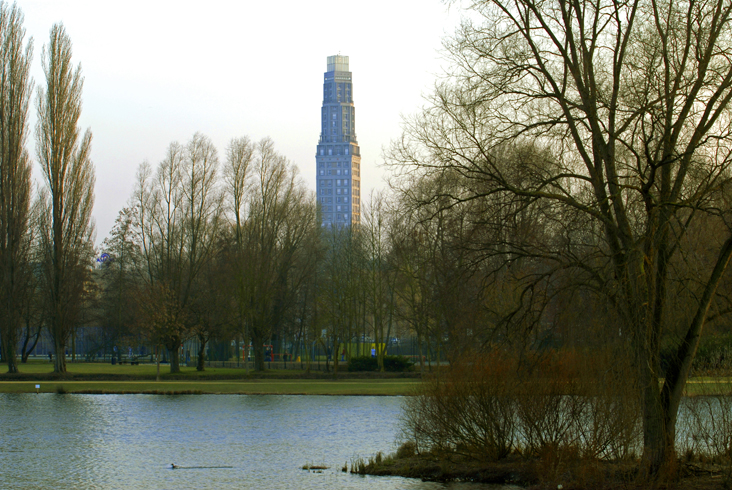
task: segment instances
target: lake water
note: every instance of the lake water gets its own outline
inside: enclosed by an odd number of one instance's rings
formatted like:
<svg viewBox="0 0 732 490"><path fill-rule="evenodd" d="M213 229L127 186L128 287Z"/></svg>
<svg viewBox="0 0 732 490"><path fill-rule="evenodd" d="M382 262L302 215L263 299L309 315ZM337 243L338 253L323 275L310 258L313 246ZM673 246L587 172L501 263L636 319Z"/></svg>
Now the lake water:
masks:
<svg viewBox="0 0 732 490"><path fill-rule="evenodd" d="M285 489L492 489L512 487L457 483L448 485L394 477L372 477L341 473L341 466L359 456L366 458L379 451L394 452L402 399L398 397L196 395L102 395L0 394L0 488L37 489L110 489L250 488ZM321 474L300 469L307 463L328 466ZM171 462L182 467L229 467L170 469Z"/></svg>

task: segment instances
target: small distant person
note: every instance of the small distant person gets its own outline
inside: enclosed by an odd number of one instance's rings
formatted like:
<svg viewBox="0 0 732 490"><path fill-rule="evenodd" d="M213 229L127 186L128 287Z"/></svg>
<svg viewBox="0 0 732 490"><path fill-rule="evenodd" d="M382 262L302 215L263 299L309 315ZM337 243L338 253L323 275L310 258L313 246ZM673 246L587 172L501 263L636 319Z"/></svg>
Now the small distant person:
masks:
<svg viewBox="0 0 732 490"><path fill-rule="evenodd" d="M53 362L53 356L52 352L48 351L50 352L48 352L49 362Z"/></svg>

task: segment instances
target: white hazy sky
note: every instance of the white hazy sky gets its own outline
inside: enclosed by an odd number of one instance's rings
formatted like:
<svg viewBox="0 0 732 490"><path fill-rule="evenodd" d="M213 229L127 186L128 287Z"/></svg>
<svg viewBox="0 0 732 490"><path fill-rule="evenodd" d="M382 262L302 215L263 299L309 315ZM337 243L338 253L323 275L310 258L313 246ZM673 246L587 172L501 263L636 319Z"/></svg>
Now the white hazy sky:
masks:
<svg viewBox="0 0 732 490"><path fill-rule="evenodd" d="M362 151L362 194L383 186L382 149L400 135L401 116L416 112L442 72L441 40L453 32L459 20L459 12L439 0L273 1L101 1L17 0L25 15L26 37L34 37L33 76L38 87L44 85L40 54L53 24L62 21L73 44L73 63L81 63L85 79L81 128L91 128L93 135L92 158L96 168L96 198L94 211L98 244L108 235L117 214L129 199L138 165L145 160L157 165L171 141L187 142L197 130L210 137L219 150L220 159L230 139L246 135L255 140L271 136L279 152L295 163L309 188L315 190L315 152L319 135L323 77L327 56L340 53L349 56L353 78L358 140ZM29 149L35 158L35 96Z"/></svg>

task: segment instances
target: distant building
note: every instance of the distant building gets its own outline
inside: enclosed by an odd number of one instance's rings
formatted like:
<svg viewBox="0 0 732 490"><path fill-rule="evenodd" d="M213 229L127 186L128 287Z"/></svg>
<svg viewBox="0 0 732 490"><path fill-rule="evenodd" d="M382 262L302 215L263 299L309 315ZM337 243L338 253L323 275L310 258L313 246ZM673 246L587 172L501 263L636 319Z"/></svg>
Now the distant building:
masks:
<svg viewBox="0 0 732 490"><path fill-rule="evenodd" d="M316 155L317 177L317 197L321 208L323 225L341 225L346 226L360 223L360 151L357 141L355 129L355 111L353 100L352 76L349 70L349 56L336 55L327 57L327 70L324 75L323 102L321 113L321 133Z"/></svg>

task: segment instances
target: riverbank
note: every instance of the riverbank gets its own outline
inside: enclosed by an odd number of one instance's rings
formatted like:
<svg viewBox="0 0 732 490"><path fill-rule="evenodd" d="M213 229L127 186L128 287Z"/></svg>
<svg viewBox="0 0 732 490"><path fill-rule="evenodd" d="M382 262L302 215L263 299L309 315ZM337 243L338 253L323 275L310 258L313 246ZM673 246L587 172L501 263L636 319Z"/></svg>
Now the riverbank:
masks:
<svg viewBox="0 0 732 490"><path fill-rule="evenodd" d="M93 363L69 363L65 374L53 373L51 363L29 363L21 366L21 372L17 374L0 374L0 393L108 393L113 394L141 393L252 394L331 395L411 395L420 383L419 373L350 373L346 371L339 372L336 377L331 373L286 370L257 372L234 368L208 368L202 372L190 367L182 367L180 373L170 374L167 366L161 367L160 381L156 381L156 365L116 365Z"/></svg>
<svg viewBox="0 0 732 490"><path fill-rule="evenodd" d="M699 490L728 490L732 482L732 473L730 467L696 462L679 462L678 476L668 481L652 483L639 479L637 473L637 462L622 463L574 458L558 459L551 455L540 458L529 459L519 456L512 456L496 462L483 463L448 455L411 455L399 457L398 453L387 456L379 454L367 461L361 461L352 468L352 473L377 476L396 476L420 479L426 481L449 482L460 481L502 485L514 485L532 490L551 490L559 488L566 490L643 490L650 489Z"/></svg>
<svg viewBox="0 0 732 490"><path fill-rule="evenodd" d="M87 381L66 379L44 380L35 380L29 377L27 380L11 381L0 381L0 393L67 393L90 394L211 394L304 395L358 395L381 396L399 396L412 394L420 383L419 379L409 378L375 379L262 379L240 380L191 380L177 381L165 380L111 381L97 380Z"/></svg>
<svg viewBox="0 0 732 490"><path fill-rule="evenodd" d="M160 381L156 381L157 369L155 364L125 365L102 363L68 362L66 374L53 373L53 363L36 361L20 365L21 372L16 374L0 373L0 393L13 393L36 392L35 385L41 384L40 392L95 393L177 393L278 394L345 395L412 395L421 383L421 374L415 371L399 373L389 372L349 372L342 368L336 376L331 372L301 370L297 369L256 371L239 368L208 367L203 371L198 371L193 367L182 366L180 373L169 374L169 365L161 365ZM685 390L686 396L732 394L732 376L710 376L690 379Z"/></svg>

